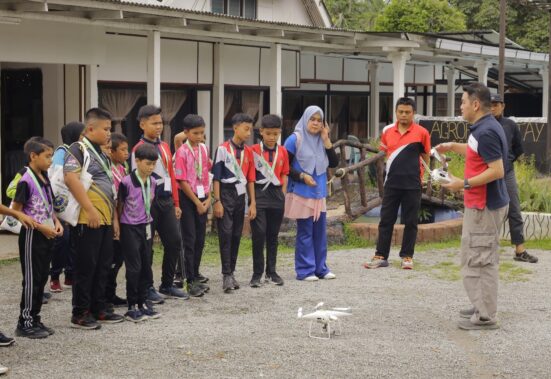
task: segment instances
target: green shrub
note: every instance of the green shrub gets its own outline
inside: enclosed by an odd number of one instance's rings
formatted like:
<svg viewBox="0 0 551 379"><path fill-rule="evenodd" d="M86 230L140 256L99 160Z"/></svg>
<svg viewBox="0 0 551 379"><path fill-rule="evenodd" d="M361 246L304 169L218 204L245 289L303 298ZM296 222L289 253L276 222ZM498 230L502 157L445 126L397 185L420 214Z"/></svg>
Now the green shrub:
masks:
<svg viewBox="0 0 551 379"><path fill-rule="evenodd" d="M523 157L515 162L515 170L519 191L519 196L522 210L525 211L551 213L551 194L548 189L551 180L540 176L536 169L534 156L530 156L528 157Z"/></svg>

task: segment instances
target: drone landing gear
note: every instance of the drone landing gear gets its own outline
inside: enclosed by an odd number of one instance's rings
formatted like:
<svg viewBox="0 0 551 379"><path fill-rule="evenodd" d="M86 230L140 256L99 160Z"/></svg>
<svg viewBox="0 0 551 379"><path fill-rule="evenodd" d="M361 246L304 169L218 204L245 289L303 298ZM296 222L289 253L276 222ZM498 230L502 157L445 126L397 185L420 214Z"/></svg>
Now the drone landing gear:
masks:
<svg viewBox="0 0 551 379"><path fill-rule="evenodd" d="M342 327L340 319L335 321L335 328L331 329L332 320L326 323L322 323L322 330L321 334L313 334L312 331L315 322L317 321L311 320L309 328L309 337L317 339L324 339L326 340L331 338L331 335L336 336L340 336L342 333Z"/></svg>

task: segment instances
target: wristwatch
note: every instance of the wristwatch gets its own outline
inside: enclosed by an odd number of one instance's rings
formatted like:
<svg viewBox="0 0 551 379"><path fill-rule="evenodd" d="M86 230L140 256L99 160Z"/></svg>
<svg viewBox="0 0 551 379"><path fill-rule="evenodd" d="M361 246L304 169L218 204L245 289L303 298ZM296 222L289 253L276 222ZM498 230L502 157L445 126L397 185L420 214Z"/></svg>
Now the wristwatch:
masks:
<svg viewBox="0 0 551 379"><path fill-rule="evenodd" d="M467 178L465 178L464 181L464 189L467 190L471 189L472 188L470 184L469 183Z"/></svg>

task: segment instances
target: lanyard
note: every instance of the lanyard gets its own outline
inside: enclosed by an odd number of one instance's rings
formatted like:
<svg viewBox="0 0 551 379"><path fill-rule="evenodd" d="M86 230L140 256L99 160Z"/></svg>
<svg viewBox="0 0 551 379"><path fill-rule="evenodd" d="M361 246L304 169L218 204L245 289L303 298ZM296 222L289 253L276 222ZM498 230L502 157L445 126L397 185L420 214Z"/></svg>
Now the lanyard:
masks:
<svg viewBox="0 0 551 379"><path fill-rule="evenodd" d="M28 167L28 171L38 191L46 209L47 214L49 219L52 215L53 211L53 207L47 200L45 195L42 190L42 186L41 186L32 169Z"/></svg>
<svg viewBox="0 0 551 379"><path fill-rule="evenodd" d="M202 159L202 155L200 143L198 146L198 157L195 156L193 149L188 139L186 143L194 159L194 164L197 177L200 181L202 180L203 166Z"/></svg>
<svg viewBox="0 0 551 379"><path fill-rule="evenodd" d="M113 175L109 162L107 164L104 158L97 152L93 145L89 142L87 138L84 138L83 141L86 146L92 151L97 158L104 171L112 182L113 180Z"/></svg>
<svg viewBox="0 0 551 379"><path fill-rule="evenodd" d="M120 184L121 180L122 182L123 176L121 173L119 169L119 165L114 164L112 167L113 168L112 172L114 176Z"/></svg>
<svg viewBox="0 0 551 379"><path fill-rule="evenodd" d="M235 160L234 167L235 165L234 169L238 172L238 167L241 171L244 160L243 158L244 152L244 148L241 153L241 157L239 158L236 157L235 154L231 141L228 141L231 154L234 158ZM240 159L239 166L237 166L237 159Z"/></svg>
<svg viewBox="0 0 551 379"><path fill-rule="evenodd" d="M143 182L136 169L135 174L140 184L142 193L142 197L144 201L145 208L146 214L149 220L150 215L151 203L151 181L150 177L147 178L146 183Z"/></svg>
<svg viewBox="0 0 551 379"><path fill-rule="evenodd" d="M165 169L166 175L168 177L170 176L168 168L170 163L169 161L169 157L167 156L165 151L160 143L158 145L158 150L160 150L160 151L159 155L161 159L163 168Z"/></svg>
<svg viewBox="0 0 551 379"><path fill-rule="evenodd" d="M276 146L275 153L272 164L270 167L275 174L275 169L277 162L279 152L279 148L276 143ZM261 153L261 157L264 158L263 154L264 150L264 146L262 142L260 142ZM267 163L265 164L269 164L267 160L263 160Z"/></svg>

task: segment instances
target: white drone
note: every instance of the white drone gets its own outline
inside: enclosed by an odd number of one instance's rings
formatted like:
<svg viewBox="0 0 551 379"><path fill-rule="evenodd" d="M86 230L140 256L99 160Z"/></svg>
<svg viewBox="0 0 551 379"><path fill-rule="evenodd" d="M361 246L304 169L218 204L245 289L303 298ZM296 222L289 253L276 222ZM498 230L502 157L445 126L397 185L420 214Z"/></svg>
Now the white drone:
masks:
<svg viewBox="0 0 551 379"><path fill-rule="evenodd" d="M333 308L330 310L319 309L325 304L323 302L319 302L314 309L314 312L307 314L303 314L302 308L299 307L297 317L300 319L310 320L309 333L309 337L320 339L330 339L332 334L337 335L342 335L342 326L339 317L351 316L352 314L348 312L352 308ZM312 333L314 322L322 324L322 334L318 335ZM332 333L331 327L332 323L337 324Z"/></svg>
<svg viewBox="0 0 551 379"><path fill-rule="evenodd" d="M440 183L447 184L451 182L451 179L447 170L448 169L447 162L445 157L441 156L435 148L431 148L431 156L435 157L442 165L442 168L436 168L432 170L430 168L427 164L424 159L420 159L425 168L430 174L433 181Z"/></svg>

